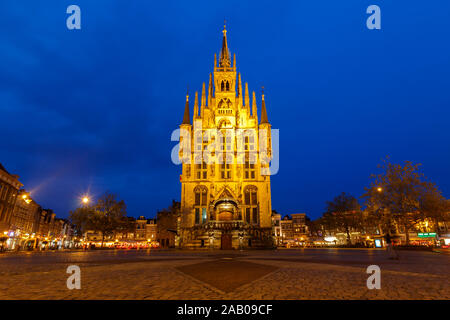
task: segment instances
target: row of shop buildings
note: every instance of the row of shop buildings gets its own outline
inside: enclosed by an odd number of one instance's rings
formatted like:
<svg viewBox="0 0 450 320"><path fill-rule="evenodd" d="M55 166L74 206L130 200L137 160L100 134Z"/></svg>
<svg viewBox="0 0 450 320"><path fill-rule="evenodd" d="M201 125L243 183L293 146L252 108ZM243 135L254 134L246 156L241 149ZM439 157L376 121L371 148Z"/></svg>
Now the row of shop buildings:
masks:
<svg viewBox="0 0 450 320"><path fill-rule="evenodd" d="M303 213L299 213L283 216L275 211L272 214L273 233L275 246L280 247L311 247L340 246L349 245L349 238L351 246L370 247L386 247L385 234L376 226L368 227L365 231L350 229L348 234L339 230L329 230L316 221L312 221ZM450 247L450 232L449 234L450 221L441 221L436 225L429 221L425 220L417 223L414 229L408 232L409 245L416 246L433 246ZM395 245L406 245L407 241L407 236L404 229L401 225L394 225L394 230L392 232L392 240Z"/></svg>
<svg viewBox="0 0 450 320"><path fill-rule="evenodd" d="M94 231L87 231L80 240L80 244L84 247L100 247L98 246L129 249L133 248L137 249L141 248L158 247L162 246L167 247L166 239L161 239L159 236L156 219L148 219L141 215L138 219L128 218L134 222L134 228L130 229L129 232L120 232L112 234L103 238L102 233Z"/></svg>
<svg viewBox="0 0 450 320"><path fill-rule="evenodd" d="M101 232L89 231L85 233L80 241L83 246L95 246L112 247L126 249L155 248L173 248L176 246L180 211L180 202L173 200L171 205L166 209L157 212L156 218L146 218L143 216L136 218L128 217L132 223L132 227L126 232L117 232L109 235L103 238Z"/></svg>
<svg viewBox="0 0 450 320"><path fill-rule="evenodd" d="M8 172L0 162L0 251L39 250L86 248L103 246L125 248L156 247L173 247L175 242L175 233L176 226L170 217L172 213L163 211L159 212L157 216L161 223L157 224L157 219L148 219L142 216L138 218L129 217L131 228L126 232L115 233L104 238L100 232L90 231L77 235L74 227L68 219L57 218L53 210L44 208L36 202L24 188L23 184L19 180L19 176ZM179 206L179 202L173 202L174 207Z"/></svg>
<svg viewBox="0 0 450 320"><path fill-rule="evenodd" d="M130 217L131 227L128 232L116 233L103 239L101 233L93 231L88 231L83 234L77 235L74 227L68 219L57 218L53 210L44 208L36 202L24 188L23 184L19 180L19 176L8 172L0 162L0 251L68 249L104 246L112 246L124 248L149 247L174 247L174 227L166 226L165 220L167 215L164 211L157 214L162 223L159 229L155 219L147 219L142 216L137 219Z"/></svg>
<svg viewBox="0 0 450 320"><path fill-rule="evenodd" d="M19 180L19 176L9 173L0 162L0 251L9 250L31 250L37 248L42 250L49 249L69 248L73 246L73 228L67 219L58 219L52 209L45 209L33 200L28 192L23 188L23 184Z"/></svg>
<svg viewBox="0 0 450 320"><path fill-rule="evenodd" d="M328 230L317 221L311 221L305 213L296 213L283 216L275 211L272 212L272 231L274 247L285 247L289 248L302 247L320 247L343 246L348 245L348 236L352 246L367 247L386 247L384 235L376 226L365 231L357 230L350 230L349 235L338 230ZM125 248L145 248L150 247L179 248L179 229L180 219L179 202L174 201L169 211L159 212L156 219L147 219L143 217L136 219L136 229L128 233L119 233L107 238L103 246ZM450 237L448 233L449 222L441 222L438 227L439 232L432 232L437 229L431 224L425 222L417 224L417 230L409 232L409 244L417 246L450 246ZM406 235L400 226L397 226L392 239L396 245L406 245ZM102 237L100 233L88 232L84 238L87 243L99 245ZM206 243L196 249L206 249L211 248Z"/></svg>
<svg viewBox="0 0 450 320"><path fill-rule="evenodd" d="M282 218L282 215L274 211L272 215L272 219L274 242L276 247L285 246L289 247L292 246L306 246L310 237L308 236L310 235L309 228L307 223L308 219L305 213L301 213L286 215Z"/></svg>

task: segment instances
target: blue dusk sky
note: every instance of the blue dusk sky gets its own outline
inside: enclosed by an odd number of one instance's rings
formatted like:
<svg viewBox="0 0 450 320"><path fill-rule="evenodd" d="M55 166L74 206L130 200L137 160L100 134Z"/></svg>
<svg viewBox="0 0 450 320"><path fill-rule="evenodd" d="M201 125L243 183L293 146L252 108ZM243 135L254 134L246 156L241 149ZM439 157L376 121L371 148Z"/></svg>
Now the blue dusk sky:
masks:
<svg viewBox="0 0 450 320"><path fill-rule="evenodd" d="M95 197L108 190L127 202L129 216L151 216L180 197L180 167L171 163L170 153L176 142L170 141L171 132L182 122L187 85L192 97L208 79L213 67L213 56L221 49L223 20L227 19L228 43L231 53L236 53L238 70L251 91L257 91L259 109L261 89L264 85L269 122L280 131L280 171L272 177L272 207L282 214L304 212L314 219L324 212L325 202L343 191L359 197L370 183L370 173L378 173L377 165L388 154L393 162L411 161L421 163L423 172L439 186L445 196L450 197L450 23L450 2L446 0L422 1L347 0L343 1L148 1L140 0L118 1L85 0L57 1L21 1L5 0L0 2L0 162L12 173L17 174L37 202L64 217L79 204L79 197L87 191ZM81 7L81 30L68 30L66 26L66 9L71 3ZM381 7L381 30L368 30L366 9L371 3Z"/></svg>

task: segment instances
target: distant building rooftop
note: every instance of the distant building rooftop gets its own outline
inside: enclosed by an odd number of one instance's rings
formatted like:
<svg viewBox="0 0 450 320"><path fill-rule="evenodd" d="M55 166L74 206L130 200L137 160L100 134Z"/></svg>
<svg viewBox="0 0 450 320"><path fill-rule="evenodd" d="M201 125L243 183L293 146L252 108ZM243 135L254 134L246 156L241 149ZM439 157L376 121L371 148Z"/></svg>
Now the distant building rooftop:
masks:
<svg viewBox="0 0 450 320"><path fill-rule="evenodd" d="M0 162L0 170L4 171L5 172L8 174L10 174L4 167Z"/></svg>

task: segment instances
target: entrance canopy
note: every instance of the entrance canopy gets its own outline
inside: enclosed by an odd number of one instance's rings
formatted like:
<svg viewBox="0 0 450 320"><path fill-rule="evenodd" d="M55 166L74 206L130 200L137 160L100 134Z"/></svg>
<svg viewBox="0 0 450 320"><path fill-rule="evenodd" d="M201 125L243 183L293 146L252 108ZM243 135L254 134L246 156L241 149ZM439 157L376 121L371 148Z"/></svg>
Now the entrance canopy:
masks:
<svg viewBox="0 0 450 320"><path fill-rule="evenodd" d="M233 216L237 209L237 203L233 199L227 198L225 199L220 199L215 203L214 208L217 213L217 220L222 221L229 221L233 220Z"/></svg>

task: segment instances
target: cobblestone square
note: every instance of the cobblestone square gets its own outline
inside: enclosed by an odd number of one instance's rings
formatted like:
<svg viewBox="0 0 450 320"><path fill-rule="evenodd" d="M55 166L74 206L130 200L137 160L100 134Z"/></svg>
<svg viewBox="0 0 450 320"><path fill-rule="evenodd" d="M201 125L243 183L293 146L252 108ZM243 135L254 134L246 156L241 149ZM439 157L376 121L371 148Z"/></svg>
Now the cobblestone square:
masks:
<svg viewBox="0 0 450 320"><path fill-rule="evenodd" d="M431 252L401 251L399 260L389 260L384 250L370 249L302 249L304 250L240 251L225 252L221 251L112 251L48 252L5 254L0 256L0 299L161 299L291 299L295 300L312 299L450 299L449 255ZM369 290L366 285L367 275L366 268L370 265L378 265L381 269L381 290ZM69 265L78 265L81 270L81 289L69 290L65 284L70 275L65 272ZM236 274L236 280L232 286L222 282L230 281L229 273Z"/></svg>

